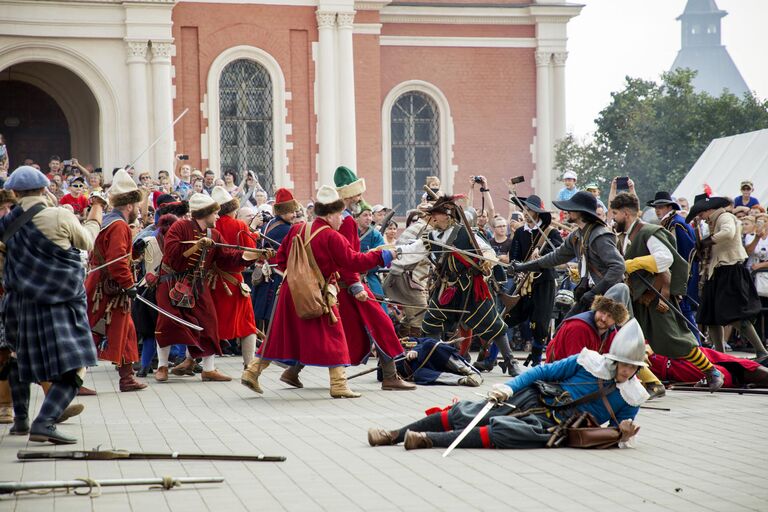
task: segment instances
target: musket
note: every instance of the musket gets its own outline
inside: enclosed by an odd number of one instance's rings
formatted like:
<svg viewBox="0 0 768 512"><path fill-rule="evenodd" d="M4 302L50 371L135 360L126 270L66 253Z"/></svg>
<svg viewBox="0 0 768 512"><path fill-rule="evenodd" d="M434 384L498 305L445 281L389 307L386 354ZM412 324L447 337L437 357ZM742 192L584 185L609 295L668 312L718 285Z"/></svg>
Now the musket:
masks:
<svg viewBox="0 0 768 512"><path fill-rule="evenodd" d="M429 245L436 245L450 250L450 252L455 252L470 257L492 262L492 263L507 267L511 266L511 264L502 262L496 259L487 257L457 248L447 244L434 240L429 240Z"/></svg>
<svg viewBox="0 0 768 512"><path fill-rule="evenodd" d="M187 321L163 309L150 301L138 293L135 298L146 305L152 309L176 322L181 324L187 327L197 331L203 331L203 328L197 325Z"/></svg>
<svg viewBox="0 0 768 512"><path fill-rule="evenodd" d="M126 450L115 449L109 450L96 450L52 451L23 450L17 451L17 459L23 461L58 459L71 460L206 460L229 461L260 462L281 462L286 460L286 456L270 456L261 454L255 455L219 454L164 452L133 452Z"/></svg>
<svg viewBox="0 0 768 512"><path fill-rule="evenodd" d="M709 339L680 311L680 309L669 300L660 292L640 273L634 273L633 275L639 278L642 283L650 290L665 304L680 318L684 320L686 324L700 336L704 340Z"/></svg>
<svg viewBox="0 0 768 512"><path fill-rule="evenodd" d="M167 490L186 484L205 483L220 483L224 481L224 477L175 477L165 476L163 477L134 478L93 480L89 478L83 478L72 480L44 481L14 482L0 482L0 494L10 494L22 491L29 491L49 489L63 489L67 490L79 488L88 488L88 492L77 492L73 494L82 495L100 496L100 487L143 485L159 486Z"/></svg>
<svg viewBox="0 0 768 512"><path fill-rule="evenodd" d="M253 248L232 244L228 244L224 243L214 242L213 246L217 247L228 248L239 250L246 252L263 253L268 249L261 249ZM197 243L197 241L181 241L180 244L193 244Z"/></svg>
<svg viewBox="0 0 768 512"><path fill-rule="evenodd" d="M128 169L134 166L139 159L160 141L166 134L169 130L173 128L182 117L188 112L189 108L186 108L171 124L171 125L164 129L164 131L145 149L129 164L124 169Z"/></svg>
<svg viewBox="0 0 768 512"><path fill-rule="evenodd" d="M132 255L131 251L118 257L103 264L96 267L92 268L87 271L87 275L97 271L107 267Z"/></svg>
<svg viewBox="0 0 768 512"><path fill-rule="evenodd" d="M393 218L395 214L397 209L400 205L400 203L396 204L385 217L379 226L379 230L382 235L392 218Z"/></svg>
<svg viewBox="0 0 768 512"><path fill-rule="evenodd" d="M742 388L721 388L714 391L716 393L727 393L743 395L743 394L764 395L768 395L768 389ZM672 385L667 389L675 391L702 392L711 392L708 387L681 386L677 385Z"/></svg>

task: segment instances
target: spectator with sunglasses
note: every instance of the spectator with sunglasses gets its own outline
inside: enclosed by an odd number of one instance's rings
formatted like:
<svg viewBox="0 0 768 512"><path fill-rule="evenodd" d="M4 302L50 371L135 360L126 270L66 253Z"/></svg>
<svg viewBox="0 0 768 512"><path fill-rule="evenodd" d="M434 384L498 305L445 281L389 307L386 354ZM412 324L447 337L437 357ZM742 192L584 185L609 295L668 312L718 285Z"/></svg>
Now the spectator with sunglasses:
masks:
<svg viewBox="0 0 768 512"><path fill-rule="evenodd" d="M63 196L59 201L61 206L70 205L73 209L76 216L81 220L84 218L85 211L89 204L89 201L85 194L85 179L79 176L73 179L68 188L68 193Z"/></svg>

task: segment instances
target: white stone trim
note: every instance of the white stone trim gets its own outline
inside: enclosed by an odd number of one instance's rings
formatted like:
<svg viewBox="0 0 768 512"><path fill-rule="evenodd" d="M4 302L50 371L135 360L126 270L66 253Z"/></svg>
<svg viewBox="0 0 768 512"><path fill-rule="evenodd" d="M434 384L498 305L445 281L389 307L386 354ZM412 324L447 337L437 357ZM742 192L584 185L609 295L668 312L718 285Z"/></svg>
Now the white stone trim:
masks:
<svg viewBox="0 0 768 512"><path fill-rule="evenodd" d="M455 136L453 120L451 116L449 103L444 93L436 85L420 80L410 80L399 84L392 88L384 99L382 107L382 167L383 177L382 184L384 205L392 201L391 140L391 110L393 105L402 94L413 91L419 91L429 96L437 105L439 113L439 127L440 133L439 148L440 152L439 173L443 190L452 194L455 175L458 171L458 166L453 164Z"/></svg>
<svg viewBox="0 0 768 512"><path fill-rule="evenodd" d="M535 38L479 37L453 37L431 36L381 36L380 41L380 46L400 46L423 47L471 47L494 48L536 48L537 43Z"/></svg>
<svg viewBox="0 0 768 512"><path fill-rule="evenodd" d="M220 135L219 92L219 79L222 72L229 63L241 59L248 59L256 62L265 67L270 74L273 88L273 171L275 188L285 187L292 188L293 184L288 172L288 147L286 135L289 131L287 120L288 112L286 101L285 77L279 64L270 54L259 48L246 45L241 45L229 48L217 56L209 69L204 103L207 107L208 126L205 137L201 137L201 142L207 142L207 154L210 168L220 176Z"/></svg>
<svg viewBox="0 0 768 512"><path fill-rule="evenodd" d="M382 8L380 19L384 23L466 24L499 25L534 25L537 21L545 18L551 22L565 23L578 14L583 6L574 4L561 4L557 5L511 5L507 7L435 6L423 5L419 6L389 5Z"/></svg>
<svg viewBox="0 0 768 512"><path fill-rule="evenodd" d="M380 35L381 31L382 25L381 23L355 23L353 29L353 33L356 35Z"/></svg>
<svg viewBox="0 0 768 512"><path fill-rule="evenodd" d="M66 68L83 80L95 98L99 109L99 163L106 169L125 158L120 143L120 134L124 132L126 120L121 118L121 106L109 80L87 55L82 54L65 45L49 41L29 41L5 47L0 52L0 69L6 69L11 66L26 62L46 62Z"/></svg>
<svg viewBox="0 0 768 512"><path fill-rule="evenodd" d="M253 0L177 0L177 3L203 3L226 4L250 4L269 5L292 6L306 6L317 7L319 1L315 0L259 0L256 2Z"/></svg>

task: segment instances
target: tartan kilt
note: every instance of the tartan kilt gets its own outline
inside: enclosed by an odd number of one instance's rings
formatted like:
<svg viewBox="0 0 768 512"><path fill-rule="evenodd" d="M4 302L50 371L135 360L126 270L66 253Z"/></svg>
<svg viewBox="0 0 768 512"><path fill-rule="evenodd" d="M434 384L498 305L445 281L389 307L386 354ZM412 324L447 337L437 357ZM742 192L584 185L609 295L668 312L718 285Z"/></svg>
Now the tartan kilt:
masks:
<svg viewBox="0 0 768 512"><path fill-rule="evenodd" d="M37 382L54 380L69 371L85 367L97 365L96 352L89 326L87 314L86 298L84 294L78 299L64 303L48 304L39 303L12 292L8 292L5 301L4 321L9 342L16 350L20 381L25 382Z"/></svg>

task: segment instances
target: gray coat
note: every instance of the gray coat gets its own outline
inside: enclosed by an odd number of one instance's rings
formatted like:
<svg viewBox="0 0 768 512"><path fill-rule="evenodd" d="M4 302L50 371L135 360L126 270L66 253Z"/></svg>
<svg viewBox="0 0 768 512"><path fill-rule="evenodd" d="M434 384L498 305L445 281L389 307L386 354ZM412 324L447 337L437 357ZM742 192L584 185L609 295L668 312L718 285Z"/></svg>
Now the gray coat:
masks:
<svg viewBox="0 0 768 512"><path fill-rule="evenodd" d="M590 231L586 254L588 271L595 285L591 290L595 295L603 294L613 285L623 281L625 269L624 259L617 248L615 234L602 225L598 224ZM531 270L536 271L557 266L569 262L575 258L580 259L583 236L582 229L577 229L566 238L563 244L554 251L534 261L517 266L517 270L526 271Z"/></svg>

